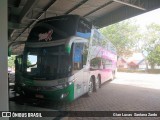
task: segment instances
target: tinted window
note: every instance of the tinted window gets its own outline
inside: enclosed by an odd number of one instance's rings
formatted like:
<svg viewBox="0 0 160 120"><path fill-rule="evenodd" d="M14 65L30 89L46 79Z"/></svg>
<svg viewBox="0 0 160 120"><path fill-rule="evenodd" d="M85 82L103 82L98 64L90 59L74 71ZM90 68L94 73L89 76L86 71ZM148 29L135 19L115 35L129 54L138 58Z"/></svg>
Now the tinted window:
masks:
<svg viewBox="0 0 160 120"><path fill-rule="evenodd" d="M83 19L80 19L78 23L78 27L77 30L76 35L80 37L87 38L87 39L90 38L91 34L92 24L87 21Z"/></svg>
<svg viewBox="0 0 160 120"><path fill-rule="evenodd" d="M32 77L33 79L36 78L41 78L54 79L66 77L70 75L71 71L70 67L71 67L69 55L65 52L65 48L64 45L61 45L52 47L34 48L27 48L25 49L24 60L24 71L25 75Z"/></svg>
<svg viewBox="0 0 160 120"><path fill-rule="evenodd" d="M95 58L94 58L90 61L90 65L92 69L101 69L102 65L101 67L101 59L103 58L97 57Z"/></svg>

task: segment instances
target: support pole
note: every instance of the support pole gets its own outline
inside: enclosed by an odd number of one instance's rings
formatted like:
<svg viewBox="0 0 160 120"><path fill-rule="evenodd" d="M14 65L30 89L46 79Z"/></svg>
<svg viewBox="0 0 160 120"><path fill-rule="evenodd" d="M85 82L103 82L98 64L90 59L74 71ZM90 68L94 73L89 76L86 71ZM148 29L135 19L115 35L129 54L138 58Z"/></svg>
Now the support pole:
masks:
<svg viewBox="0 0 160 120"><path fill-rule="evenodd" d="M8 93L8 69L7 71L8 67L7 64L8 58L7 60L8 54L8 39L7 20L8 22L7 15L8 17L7 8L7 0L0 0L0 17L1 15L0 20L0 44L1 42L0 47L0 111L7 111L9 110ZM8 120L8 118L3 118L4 120Z"/></svg>

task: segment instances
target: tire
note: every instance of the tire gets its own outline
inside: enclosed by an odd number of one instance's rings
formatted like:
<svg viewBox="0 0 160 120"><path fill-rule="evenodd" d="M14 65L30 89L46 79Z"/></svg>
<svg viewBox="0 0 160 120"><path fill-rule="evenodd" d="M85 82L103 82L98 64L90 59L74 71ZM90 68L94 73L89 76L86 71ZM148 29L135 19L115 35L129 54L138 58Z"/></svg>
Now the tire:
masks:
<svg viewBox="0 0 160 120"><path fill-rule="evenodd" d="M101 89L101 83L100 76L98 76L97 79L96 88L96 92L100 87Z"/></svg>
<svg viewBox="0 0 160 120"><path fill-rule="evenodd" d="M99 88L101 88L101 78L102 77L98 76Z"/></svg>
<svg viewBox="0 0 160 120"><path fill-rule="evenodd" d="M93 93L94 89L94 87L93 78L91 76L89 83L89 89L87 93L85 94L88 96L89 96Z"/></svg>

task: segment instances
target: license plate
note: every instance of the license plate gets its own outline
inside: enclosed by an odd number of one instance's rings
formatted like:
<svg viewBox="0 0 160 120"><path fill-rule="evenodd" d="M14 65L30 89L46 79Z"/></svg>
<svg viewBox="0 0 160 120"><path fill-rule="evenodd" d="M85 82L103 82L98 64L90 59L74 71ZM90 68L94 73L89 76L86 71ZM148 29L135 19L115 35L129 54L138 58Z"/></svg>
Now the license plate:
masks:
<svg viewBox="0 0 160 120"><path fill-rule="evenodd" d="M36 94L35 97L38 98L45 98L43 97L45 96L41 95Z"/></svg>

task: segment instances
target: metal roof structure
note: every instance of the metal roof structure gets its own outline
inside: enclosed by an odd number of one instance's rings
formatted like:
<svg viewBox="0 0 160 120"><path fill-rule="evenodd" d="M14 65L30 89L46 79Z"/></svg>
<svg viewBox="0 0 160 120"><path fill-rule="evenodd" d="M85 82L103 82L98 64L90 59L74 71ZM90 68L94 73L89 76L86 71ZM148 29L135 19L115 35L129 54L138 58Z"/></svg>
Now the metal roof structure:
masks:
<svg viewBox="0 0 160 120"><path fill-rule="evenodd" d="M24 41L26 41L28 35L31 29L37 21L38 21L45 18L62 15L73 14L77 14L84 17L90 21L96 26L100 28L109 25L123 20L134 16L160 7L160 0L8 0L8 29L9 43L9 47L12 46L13 52L13 54L20 54L18 49L23 49L24 45Z"/></svg>

